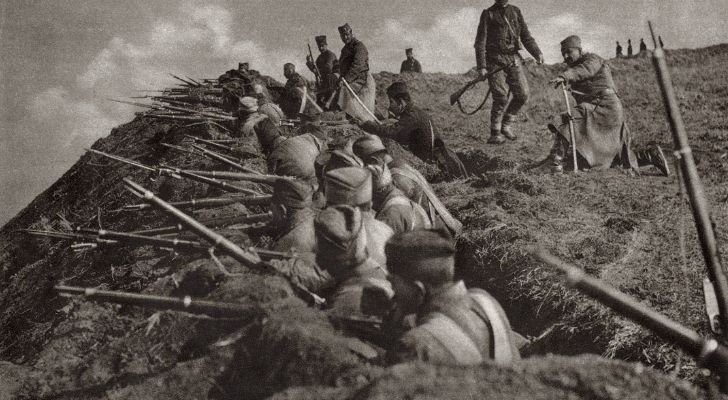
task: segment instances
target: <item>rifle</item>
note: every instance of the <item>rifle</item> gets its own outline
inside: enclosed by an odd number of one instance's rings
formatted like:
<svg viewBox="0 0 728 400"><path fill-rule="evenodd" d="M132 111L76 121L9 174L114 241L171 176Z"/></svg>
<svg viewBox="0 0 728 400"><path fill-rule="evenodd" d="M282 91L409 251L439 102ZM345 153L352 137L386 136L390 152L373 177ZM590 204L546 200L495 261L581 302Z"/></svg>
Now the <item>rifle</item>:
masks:
<svg viewBox="0 0 728 400"><path fill-rule="evenodd" d="M242 318L247 319L263 317L265 313L259 306L217 302L201 300L195 300L188 296L180 298L124 292L108 291L99 290L94 288L87 288L58 285L53 287L61 296L68 297L81 295L91 300L102 302L107 302L168 310L181 311L198 314L205 314L211 317L228 318Z"/></svg>
<svg viewBox="0 0 728 400"><path fill-rule="evenodd" d="M508 68L509 68L515 64L515 62L504 66L499 67L494 70L489 72L483 77L479 76L465 84L464 86L449 96L451 106L457 104L461 111L462 112L469 115L475 114L478 111L485 105L490 94L490 88L488 91L482 103L471 113L467 113L463 110L462 105L460 102L460 99L465 92L478 83L484 81L488 79L493 75Z"/></svg>
<svg viewBox="0 0 728 400"><path fill-rule="evenodd" d="M124 100L107 99L110 101L125 104L148 108L153 109L165 109L174 111L178 111L190 114L194 114L202 116L224 120L233 121L237 119L229 115L222 114L195 110L182 107L178 107L169 105L151 105L142 103L122 101Z"/></svg>
<svg viewBox="0 0 728 400"><path fill-rule="evenodd" d="M199 85L183 79L175 75L170 73L171 76L176 79L182 82L191 87L195 87Z"/></svg>
<svg viewBox="0 0 728 400"><path fill-rule="evenodd" d="M336 121L322 121L324 120L318 122L322 125L328 126L332 126L347 125L352 123L346 120ZM287 123L293 125L298 125L303 123L298 119L282 119L281 122L283 123Z"/></svg>
<svg viewBox="0 0 728 400"><path fill-rule="evenodd" d="M717 299L711 299L707 302L717 302L719 312L720 326L723 338L728 340L728 280L722 264L709 207L691 150L678 103L674 91L668 67L666 62L664 49L658 47L652 24L648 22L655 49L652 56L653 63L656 71L672 133L676 150L675 154L680 164L681 174L690 199L691 208L708 273L709 280ZM721 382L724 393L728 393L728 377ZM711 329L717 334L716 324L711 322ZM706 290L704 294L709 295L710 290Z"/></svg>
<svg viewBox="0 0 728 400"><path fill-rule="evenodd" d="M571 111L571 107L568 95L568 90L565 82L561 83L563 94L565 99L567 111L567 115L569 120L569 127L573 161L573 172L576 173L578 172L577 156L577 152L575 138L575 130L573 120L573 116Z"/></svg>
<svg viewBox="0 0 728 400"><path fill-rule="evenodd" d="M255 174L221 171L210 171L190 170L189 172L202 176L213 178L225 179L226 180L247 181L257 183L272 185L279 181L284 180L292 181L297 179L292 177L264 174Z"/></svg>
<svg viewBox="0 0 728 400"><path fill-rule="evenodd" d="M206 220L201 220L200 223L208 227L222 227L240 224L254 224L268 222L272 219L272 215L269 211L268 213L257 214L215 218ZM134 231L130 233L141 235L149 236L170 234L183 231L187 228L181 224L177 224L172 226L168 226Z"/></svg>
<svg viewBox="0 0 728 400"><path fill-rule="evenodd" d="M187 201L174 202L170 202L170 204L176 207L189 208L195 208L208 207L223 206L238 203L246 205L265 205L270 203L272 196L268 195L258 196L237 196L196 199L192 199ZM140 204L126 205L120 210L127 211L139 211L148 209L153 207L149 204L144 203Z"/></svg>
<svg viewBox="0 0 728 400"><path fill-rule="evenodd" d="M225 145L220 142L216 141L207 140L193 136L189 135L184 135L185 137L194 141L209 145L218 149L230 152L235 153L236 150L234 148ZM226 143L235 143L231 141Z"/></svg>
<svg viewBox="0 0 728 400"><path fill-rule="evenodd" d="M198 242L184 240L159 238L128 233L103 230L97 230L82 228L76 228L78 232L72 233L36 230L22 230L22 232L33 236L48 237L65 240L70 240L83 243L71 246L75 250L83 250L91 248L95 248L99 245L125 245L144 246L148 245L166 249L195 250L207 249L210 246L205 246Z"/></svg>
<svg viewBox="0 0 728 400"><path fill-rule="evenodd" d="M235 244L226 238L203 225L194 219L153 194L153 193L128 178L124 178L123 180L127 190L171 214L174 217L182 224L206 240L213 244L212 248L220 248L226 253L244 265L254 269L267 270L275 273L279 275L284 275L273 265L263 261L257 254L245 250ZM318 305L323 304L324 300L301 285L289 279L287 279L294 289L310 303Z"/></svg>
<svg viewBox="0 0 728 400"><path fill-rule="evenodd" d="M321 81L320 83L321 76L320 72L317 66L313 57L312 51L311 49L310 42L307 41L308 50L310 58L313 64L314 64L315 72L316 87L320 89Z"/></svg>
<svg viewBox="0 0 728 400"><path fill-rule="evenodd" d="M229 159L225 156L216 152L207 149L201 146L194 144L190 144L194 149L198 150L210 158L224 163L240 171L246 172L252 174L260 174L260 172L246 167Z"/></svg>
<svg viewBox="0 0 728 400"><path fill-rule="evenodd" d="M244 188L229 184L224 182L190 173L179 169L167 166L158 168L151 167L123 157L114 155L93 149L84 149L86 150L105 157L156 173L163 176L169 176L178 179L185 178L203 183L229 191L244 193L251 195L259 195L260 193Z"/></svg>
<svg viewBox="0 0 728 400"><path fill-rule="evenodd" d="M648 329L666 341L673 343L694 356L700 363L716 372L721 378L722 387L728 379L728 348L724 346L714 339L708 339L704 338L694 331L650 309L632 297L621 292L598 279L590 276L575 266L565 263L542 249L531 252L539 260L561 271L566 277L566 284L578 290Z"/></svg>

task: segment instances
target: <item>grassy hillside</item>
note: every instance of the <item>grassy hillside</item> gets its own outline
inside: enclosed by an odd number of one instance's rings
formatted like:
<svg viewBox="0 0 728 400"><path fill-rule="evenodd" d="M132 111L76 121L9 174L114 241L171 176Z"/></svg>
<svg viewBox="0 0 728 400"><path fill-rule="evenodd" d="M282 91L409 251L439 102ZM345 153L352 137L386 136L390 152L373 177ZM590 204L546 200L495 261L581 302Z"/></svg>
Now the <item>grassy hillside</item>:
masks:
<svg viewBox="0 0 728 400"><path fill-rule="evenodd" d="M554 273L525 254L527 247L539 244L682 323L707 335L700 284L705 273L688 205L679 194L677 177L664 178L648 168L635 177L618 170L557 176L521 168L546 156L552 140L544 124L563 107L561 94L546 83L562 66L527 66L532 95L519 127L520 140L501 146L486 145L488 109L468 118L449 105L447 96L471 77L441 74L406 76L384 73L376 75L380 93L394 80L407 80L416 101L433 114L445 140L457 151L475 175L467 180L448 181L420 162L417 166L436 182L434 188L466 227L459 240L458 274L470 284L487 288L501 301L517 331L533 336L550 332L526 361L509 368L486 366L467 370L409 365L388 368L377 361L366 361L349 350L359 345L332 326L324 314L307 306L294 295L284 279L248 270L225 256L221 261L239 276L225 276L205 254L172 253L146 248L74 253L63 243L28 239L15 231L24 228L62 228L58 214L77 225L123 230L169 225L172 220L157 211L140 214L113 211L139 200L124 190L120 178L129 176L170 200L220 195L219 190L165 178L86 155L61 178L0 230L0 382L0 398L263 398L278 393L277 398L390 398L425 393L435 396L446 386L455 397L488 395L501 398L699 398L703 393L675 376L703 383L694 363L670 345L563 286ZM727 80L728 44L705 49L671 52L668 59L714 215L722 250L726 249L728 156ZM57 283L176 296L181 295L259 305L261 312L239 320L222 320L64 299L49 290ZM658 143L669 153L671 142L650 59L612 60L612 65L637 146ZM159 141L180 143L185 133L207 137L224 135L216 129L134 121L119 127L92 147L150 164L162 162L195 170L220 166L163 148ZM238 205L195 212L199 218L262 211ZM241 244L265 246L268 239L225 232ZM546 352L569 356L586 351L617 359L613 362L595 357L543 357ZM360 132L347 125L331 132L336 138ZM636 361L670 372L670 376L619 360ZM263 161L251 158L246 164L261 169ZM410 157L399 147L390 143L391 151ZM380 96L379 111L386 109L386 99ZM468 93L468 101L477 101L477 93Z"/></svg>

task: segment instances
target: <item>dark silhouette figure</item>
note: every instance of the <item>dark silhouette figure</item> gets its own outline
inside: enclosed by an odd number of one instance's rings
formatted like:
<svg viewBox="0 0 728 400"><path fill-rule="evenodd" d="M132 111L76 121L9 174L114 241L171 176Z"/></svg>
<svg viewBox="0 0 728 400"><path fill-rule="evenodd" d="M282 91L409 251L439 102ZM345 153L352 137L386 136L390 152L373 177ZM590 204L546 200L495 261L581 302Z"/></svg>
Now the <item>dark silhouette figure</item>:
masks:
<svg viewBox="0 0 728 400"><path fill-rule="evenodd" d="M662 36L658 36L658 40L660 48L664 48L664 43L661 37Z"/></svg>
<svg viewBox="0 0 728 400"><path fill-rule="evenodd" d="M640 39L640 53L648 51L647 50L647 46L645 42L644 43L644 39Z"/></svg>
<svg viewBox="0 0 728 400"><path fill-rule="evenodd" d="M616 57L618 58L622 58L623 56L623 49L619 42L617 40L616 45Z"/></svg>
<svg viewBox="0 0 728 400"><path fill-rule="evenodd" d="M633 49L631 41L631 39L628 39L628 43L627 54L628 57L632 57L633 55Z"/></svg>

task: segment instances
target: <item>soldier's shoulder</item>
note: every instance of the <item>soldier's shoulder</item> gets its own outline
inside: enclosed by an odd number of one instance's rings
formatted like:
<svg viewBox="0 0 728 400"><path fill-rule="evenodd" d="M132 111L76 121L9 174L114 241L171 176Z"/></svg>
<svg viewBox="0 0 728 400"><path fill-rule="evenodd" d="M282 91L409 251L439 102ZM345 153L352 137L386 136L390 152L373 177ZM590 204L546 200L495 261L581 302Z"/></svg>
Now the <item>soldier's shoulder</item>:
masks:
<svg viewBox="0 0 728 400"><path fill-rule="evenodd" d="M603 62L604 60L602 57L595 53L586 53L582 56L585 61L594 62L598 61L599 62Z"/></svg>

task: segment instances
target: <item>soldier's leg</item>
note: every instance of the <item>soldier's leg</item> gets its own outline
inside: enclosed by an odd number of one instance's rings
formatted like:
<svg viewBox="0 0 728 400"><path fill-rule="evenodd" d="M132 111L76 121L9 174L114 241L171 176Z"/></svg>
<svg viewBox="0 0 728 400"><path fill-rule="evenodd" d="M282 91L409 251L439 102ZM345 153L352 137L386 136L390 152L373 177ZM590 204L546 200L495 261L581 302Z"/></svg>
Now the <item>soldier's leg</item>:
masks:
<svg viewBox="0 0 728 400"><path fill-rule="evenodd" d="M650 148L637 151L636 154L637 162L639 167L648 166L654 166L665 176L669 176L670 172L669 165L665 156L660 146L656 146Z"/></svg>
<svg viewBox="0 0 728 400"><path fill-rule="evenodd" d="M512 99L504 113L501 132L506 137L511 140L516 140L517 136L512 129L513 124L515 123L518 112L523 108L527 101L529 96L529 88L524 69L521 62L517 60L516 65L507 69L506 80L512 94Z"/></svg>
<svg viewBox="0 0 728 400"><path fill-rule="evenodd" d="M491 110L491 135L487 143L496 144L504 143L505 139L501 133L503 116L508 102L508 89L505 71L499 71L489 77L489 82L491 93L493 100ZM488 67L491 69L497 68L497 66L493 65Z"/></svg>

